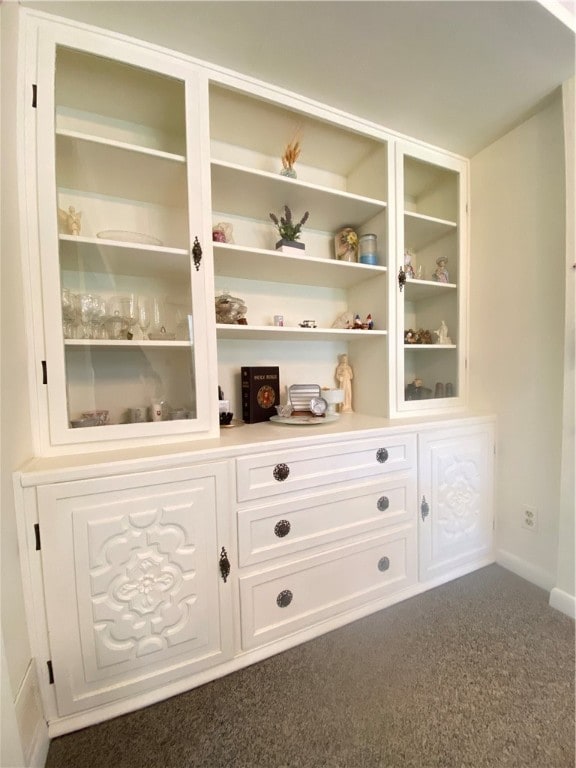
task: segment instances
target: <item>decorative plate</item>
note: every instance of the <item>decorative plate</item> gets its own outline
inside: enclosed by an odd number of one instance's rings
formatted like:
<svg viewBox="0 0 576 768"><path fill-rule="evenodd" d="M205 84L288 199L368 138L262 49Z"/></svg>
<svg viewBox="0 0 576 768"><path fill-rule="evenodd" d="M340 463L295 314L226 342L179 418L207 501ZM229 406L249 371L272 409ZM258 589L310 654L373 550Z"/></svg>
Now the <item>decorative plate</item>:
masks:
<svg viewBox="0 0 576 768"><path fill-rule="evenodd" d="M277 424L293 425L300 426L320 425L332 422L338 420L339 416L338 414L323 416L325 417L316 417L311 414L310 415L292 416L288 417L272 416L270 417L270 421Z"/></svg>
<svg viewBox="0 0 576 768"><path fill-rule="evenodd" d="M117 230L108 230L106 231L97 232L97 237L101 239L115 240L121 242L127 242L150 245L163 246L163 241L149 235L136 232Z"/></svg>

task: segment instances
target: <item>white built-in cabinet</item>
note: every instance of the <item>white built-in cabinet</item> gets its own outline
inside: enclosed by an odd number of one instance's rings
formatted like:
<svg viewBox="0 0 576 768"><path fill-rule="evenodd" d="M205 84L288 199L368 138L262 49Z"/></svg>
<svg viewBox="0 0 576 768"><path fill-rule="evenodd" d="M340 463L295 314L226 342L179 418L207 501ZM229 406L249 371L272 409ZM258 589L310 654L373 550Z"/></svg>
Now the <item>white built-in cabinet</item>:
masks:
<svg viewBox="0 0 576 768"><path fill-rule="evenodd" d="M193 61L97 31L44 21L34 24L38 40L36 67L27 72L35 101L26 110L30 136L35 136L36 163L27 188L35 193L28 210L38 240L30 259L38 292L32 297L37 338L34 348L42 453L70 453L78 443L102 450L120 440L126 445L176 441L186 434L212 438L218 433L218 384L238 419L241 412L240 367L278 364L283 400L286 386L306 382L334 388L338 356L346 352L354 371L353 410L380 417L452 411L465 405L467 210L467 161L394 135L381 127L256 82L252 83ZM376 263L353 263L335 258L335 234L346 226L377 237ZM281 215L286 204L297 219L310 212L301 236L305 250L276 251L278 234L269 214ZM214 300L225 292L245 301L245 324L216 323ZM294 179L280 174L282 151L296 135L303 146ZM407 329L428 330L433 344L404 344ZM230 226L229 242L212 242L212 228L220 222ZM434 280L437 258L448 259L449 281ZM371 329L342 327L346 315L365 321L371 315ZM408 251L416 274L400 285ZM105 424L90 421L95 411L107 411ZM448 331L441 342L436 333L444 322ZM304 320L314 320L316 328L301 327ZM283 326L274 325L274 316L283 315Z"/></svg>
<svg viewBox="0 0 576 768"><path fill-rule="evenodd" d="M96 463L75 462L67 466L34 463L16 476L22 555L32 639L46 718L53 736L173 695L317 636L491 562L493 434L492 419L475 418L417 430L370 429L357 433L282 440L146 459Z"/></svg>
<svg viewBox="0 0 576 768"><path fill-rule="evenodd" d="M171 52L98 30L23 12L28 20L24 80L32 98L25 110L26 251L23 261L29 293L30 367L35 373L31 409L36 418L36 458L15 477L26 606L46 719L54 736L182 692L491 562L493 420L466 415L467 161L320 104ZM334 372L340 354L347 354L353 369L353 413L311 428L262 423L218 432L218 385L240 417L240 366L278 365L282 399L291 383L335 387ZM378 238L376 264L336 260L334 235L346 226ZM305 250L278 252L270 212L279 215L286 204L297 219L310 212L301 238ZM247 307L245 324L216 323L214 299L224 292L242 299ZM296 135L303 145L295 179L281 175L281 153ZM444 322L447 331L432 344L409 344L407 330L439 331ZM337 320L348 314L373 321L373 328L350 329ZM234 235L225 242L212 242L213 227L224 222ZM447 259L445 280L433 275L440 258ZM407 274L407 252L416 274Z"/></svg>

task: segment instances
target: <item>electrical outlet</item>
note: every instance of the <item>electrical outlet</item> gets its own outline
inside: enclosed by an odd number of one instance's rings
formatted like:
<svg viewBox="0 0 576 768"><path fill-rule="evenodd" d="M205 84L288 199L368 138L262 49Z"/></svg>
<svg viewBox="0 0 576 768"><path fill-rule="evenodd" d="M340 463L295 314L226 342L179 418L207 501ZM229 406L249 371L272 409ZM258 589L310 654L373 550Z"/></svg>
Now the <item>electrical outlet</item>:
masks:
<svg viewBox="0 0 576 768"><path fill-rule="evenodd" d="M524 506L523 505L521 515L521 526L528 530L536 531L538 526L538 516L537 511L534 507Z"/></svg>

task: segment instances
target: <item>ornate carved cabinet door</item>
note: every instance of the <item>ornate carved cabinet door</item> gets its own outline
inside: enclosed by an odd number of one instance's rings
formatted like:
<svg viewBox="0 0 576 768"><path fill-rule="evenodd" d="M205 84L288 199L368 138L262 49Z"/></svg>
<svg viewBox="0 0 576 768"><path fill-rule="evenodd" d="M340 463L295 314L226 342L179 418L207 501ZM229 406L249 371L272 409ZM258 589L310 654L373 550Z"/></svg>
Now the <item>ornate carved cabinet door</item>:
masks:
<svg viewBox="0 0 576 768"><path fill-rule="evenodd" d="M39 511L47 614L58 710L61 716L160 687L219 662L231 653L231 587L219 578L219 547L228 544L221 523L227 515L217 516L217 505L226 506L227 475L225 462L214 465L128 475L44 486L38 489Z"/></svg>
<svg viewBox="0 0 576 768"><path fill-rule="evenodd" d="M486 423L476 427L439 430L419 435L419 540L420 580L429 580L455 569L489 557L492 549L493 525L493 502L492 498L494 437L492 423Z"/></svg>

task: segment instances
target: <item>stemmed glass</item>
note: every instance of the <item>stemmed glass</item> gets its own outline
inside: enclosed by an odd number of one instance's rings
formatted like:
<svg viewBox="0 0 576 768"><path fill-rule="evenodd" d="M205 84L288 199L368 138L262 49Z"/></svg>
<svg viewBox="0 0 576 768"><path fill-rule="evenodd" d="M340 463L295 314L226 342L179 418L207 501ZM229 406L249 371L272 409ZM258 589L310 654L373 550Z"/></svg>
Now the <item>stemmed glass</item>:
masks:
<svg viewBox="0 0 576 768"><path fill-rule="evenodd" d="M151 301L149 297L145 296L140 296L138 299L138 324L140 328L142 336L142 340L146 338L146 332L150 326L151 320Z"/></svg>
<svg viewBox="0 0 576 768"><path fill-rule="evenodd" d="M69 339L75 338L76 334L76 328L79 324L79 297L67 288L62 289L62 306L63 328L64 338Z"/></svg>

